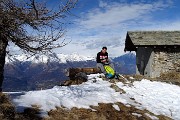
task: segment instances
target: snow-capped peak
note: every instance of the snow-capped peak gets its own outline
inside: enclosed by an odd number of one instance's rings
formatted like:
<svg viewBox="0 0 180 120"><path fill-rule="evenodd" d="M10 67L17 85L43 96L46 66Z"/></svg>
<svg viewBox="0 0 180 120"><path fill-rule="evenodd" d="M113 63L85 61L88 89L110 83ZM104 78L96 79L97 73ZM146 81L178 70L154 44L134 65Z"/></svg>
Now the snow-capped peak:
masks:
<svg viewBox="0 0 180 120"><path fill-rule="evenodd" d="M77 61L83 61L92 60L96 59L94 57L79 55L78 53L74 53L67 55L69 54L58 54L54 53L52 54L47 55L49 56L45 55L40 55L30 56L29 58L29 56L25 54L19 55L7 56L6 59L6 65L7 63L18 62L26 62L28 61L34 63L44 63L53 62L66 63L68 61L72 61L70 62Z"/></svg>

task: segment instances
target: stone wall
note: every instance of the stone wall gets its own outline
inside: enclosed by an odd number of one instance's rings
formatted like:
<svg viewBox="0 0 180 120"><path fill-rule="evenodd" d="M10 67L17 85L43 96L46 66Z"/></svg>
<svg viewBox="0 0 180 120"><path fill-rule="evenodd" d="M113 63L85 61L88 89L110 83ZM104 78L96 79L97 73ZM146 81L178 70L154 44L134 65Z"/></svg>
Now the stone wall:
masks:
<svg viewBox="0 0 180 120"><path fill-rule="evenodd" d="M160 73L171 72L180 72L180 49L172 49L164 50L156 49L155 51L154 49L153 56L153 61L151 67L152 65L152 72L150 77L158 77L162 74Z"/></svg>

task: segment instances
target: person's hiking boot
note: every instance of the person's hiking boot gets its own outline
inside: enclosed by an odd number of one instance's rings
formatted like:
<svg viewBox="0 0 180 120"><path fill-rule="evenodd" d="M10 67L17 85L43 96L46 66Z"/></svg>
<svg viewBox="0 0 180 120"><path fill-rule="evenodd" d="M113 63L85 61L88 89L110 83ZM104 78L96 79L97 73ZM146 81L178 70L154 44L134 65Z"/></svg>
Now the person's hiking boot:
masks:
<svg viewBox="0 0 180 120"><path fill-rule="evenodd" d="M115 77L113 78L118 79L118 77L115 73Z"/></svg>
<svg viewBox="0 0 180 120"><path fill-rule="evenodd" d="M105 75L105 78L109 78L107 72Z"/></svg>
<svg viewBox="0 0 180 120"><path fill-rule="evenodd" d="M114 78L119 80L120 79L120 75L117 73L115 73L115 77Z"/></svg>

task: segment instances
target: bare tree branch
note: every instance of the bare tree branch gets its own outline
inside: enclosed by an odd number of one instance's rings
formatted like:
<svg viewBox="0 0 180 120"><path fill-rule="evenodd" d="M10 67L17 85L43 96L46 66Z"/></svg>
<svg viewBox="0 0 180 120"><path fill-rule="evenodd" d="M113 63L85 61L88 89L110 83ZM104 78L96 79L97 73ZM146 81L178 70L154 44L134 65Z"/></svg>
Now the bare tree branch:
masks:
<svg viewBox="0 0 180 120"><path fill-rule="evenodd" d="M35 53L43 52L47 52L53 49L53 48L62 47L66 45L64 41L63 37L65 33L65 29L62 27L64 26L63 19L69 14L71 9L76 5L77 1L78 0L67 0L65 4L61 5L60 5L59 9L55 11L53 10L48 9L48 7L44 5L46 4L39 3L34 0L31 0L20 3L15 0L1 0L0 3L0 18L1 16L0 23L0 31L2 35L6 37L8 41L11 41L16 45L22 49L28 52ZM32 33L28 31L30 31L35 31ZM57 42L61 40L64 42Z"/></svg>

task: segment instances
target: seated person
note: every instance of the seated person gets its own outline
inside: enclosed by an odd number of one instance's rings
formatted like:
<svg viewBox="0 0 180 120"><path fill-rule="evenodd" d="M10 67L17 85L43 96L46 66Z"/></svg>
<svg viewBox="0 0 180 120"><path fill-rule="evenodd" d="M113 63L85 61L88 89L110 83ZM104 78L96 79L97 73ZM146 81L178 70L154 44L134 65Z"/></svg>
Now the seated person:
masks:
<svg viewBox="0 0 180 120"><path fill-rule="evenodd" d="M103 47L101 51L97 53L97 58L96 59L97 63L96 67L100 69L102 73L103 72L106 76L107 73L104 68L104 65L108 65L111 66L112 69L114 69L114 66L108 58L107 47Z"/></svg>

